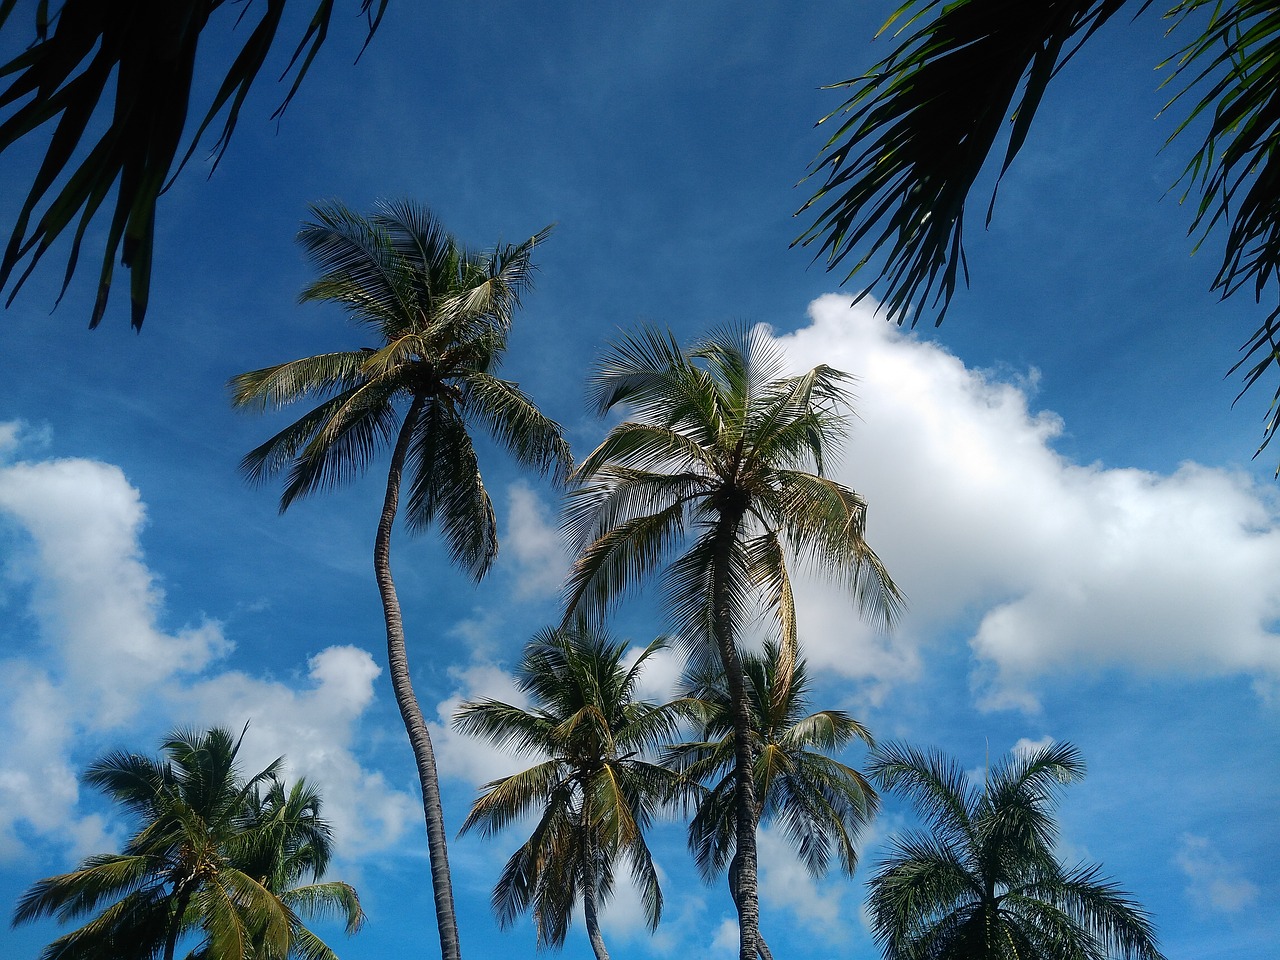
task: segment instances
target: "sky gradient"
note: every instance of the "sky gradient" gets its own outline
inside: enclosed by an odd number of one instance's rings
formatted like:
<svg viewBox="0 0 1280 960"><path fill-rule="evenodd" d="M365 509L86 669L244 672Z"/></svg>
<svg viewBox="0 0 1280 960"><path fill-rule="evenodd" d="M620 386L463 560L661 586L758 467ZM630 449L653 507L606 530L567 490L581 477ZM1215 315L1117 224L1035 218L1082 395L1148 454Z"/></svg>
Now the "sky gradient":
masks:
<svg viewBox="0 0 1280 960"><path fill-rule="evenodd" d="M796 370L827 362L854 375L857 416L834 474L868 499L868 538L909 598L909 613L888 637L858 622L848 601L815 575L799 587L800 633L815 681L813 706L849 709L880 738L947 750L979 775L987 758L1050 738L1075 742L1090 768L1059 805L1064 860L1093 860L1151 910L1167 957L1266 957L1279 937L1280 503L1272 476L1280 449L1253 459L1269 397L1224 376L1262 312L1245 297L1221 304L1208 291L1217 265L1215 237L1194 258L1176 182L1194 140L1163 145L1176 126L1152 66L1175 50L1157 16L1112 22L1060 75L983 231L990 178L979 189L967 241L971 276L941 327L898 328L791 242L803 230L804 173L825 139L813 124L843 99L820 86L860 73L888 50L871 36L896 4L515 4L419 5L396 0L362 60L355 2L339 3L332 39L280 124L266 120L284 92L265 69L223 162L209 177L202 151L161 201L151 307L141 335L130 332L123 284L100 330L85 330L93 290L91 257L54 313L62 265L56 248L0 320L0 902L11 904L29 884L117 843L126 828L75 776L92 758L117 747L149 752L172 726L250 723L247 767L287 754L290 774L318 779L340 844L332 875L357 885L371 921L358 937L330 941L345 960L437 952L414 768L385 672L382 620L369 557L383 487L379 474L276 515L277 490L246 486L235 467L284 420L233 413L224 382L247 369L365 342L335 309L295 301L312 272L293 239L309 203L334 198L365 212L382 196L425 201L469 245L516 242L555 222L502 370L562 424L579 457L605 433L586 410L583 377L609 337L644 322L667 325L685 342L723 322L767 323ZM484 446L481 465L500 514L502 556L480 586L451 569L436 537L397 534L392 550L418 694L433 721L451 835L482 783L519 763L452 732L447 721L464 698L517 696L509 681L525 640L554 620L564 568L556 491ZM861 911L864 881L886 838L913 821L892 798L865 839L859 875L810 880L771 830L762 834L762 929L780 958L876 956ZM733 909L723 886L702 886L674 820L651 837L667 895L663 923L652 937L624 887L605 913L605 935L616 958L736 955ZM497 871L523 835L457 840L450 849L464 953L533 955L532 926L497 931L487 901ZM0 157L0 223L11 223L39 153L25 142ZM642 647L664 628L652 596L623 605L611 629ZM32 958L58 931L50 924L0 931L3 956ZM680 664L666 655L645 674L650 695L668 695ZM211 22L210 62L228 56L234 10ZM588 956L587 937L575 923L563 955Z"/></svg>

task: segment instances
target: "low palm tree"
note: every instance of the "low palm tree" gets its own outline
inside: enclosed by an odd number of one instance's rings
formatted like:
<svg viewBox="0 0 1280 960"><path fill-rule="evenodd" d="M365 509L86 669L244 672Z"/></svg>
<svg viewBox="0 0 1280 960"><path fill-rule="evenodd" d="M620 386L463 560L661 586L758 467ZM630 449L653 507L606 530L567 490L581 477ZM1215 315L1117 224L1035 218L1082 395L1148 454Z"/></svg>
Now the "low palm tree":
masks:
<svg viewBox="0 0 1280 960"><path fill-rule="evenodd" d="M320 817L321 799L318 790L304 779L297 780L287 791L282 781L272 779L264 792L255 788L250 796L248 817L253 826L240 855L246 859L245 872L262 879L263 885L280 899L288 910L294 954L306 960L319 960L330 955L323 943L303 924L302 920L337 915L344 918L349 932L358 928L364 920L356 890L343 881L320 882L332 855L332 838L330 825ZM313 882L302 883L305 877Z"/></svg>
<svg viewBox="0 0 1280 960"><path fill-rule="evenodd" d="M303 293L301 300L335 302L377 337L378 346L308 357L238 375L230 382L235 406L259 410L317 399L320 404L248 454L241 465L253 482L286 472L281 511L303 496L325 490L364 472L381 446L391 446L385 493L373 550L375 574L384 610L390 678L415 759L422 792L435 904L443 960L459 960L460 952L434 748L411 682L401 610L390 565L391 532L399 510L403 480L408 484L405 518L411 533L438 523L454 563L478 581L488 570L498 550L496 516L481 476L470 430L482 427L522 465L542 472L567 469L571 457L558 425L543 415L516 384L496 376L515 310L532 279L532 251L548 234L549 228L523 242L483 254L463 248L426 209L409 202L386 203L367 220L338 204L312 208L317 220L304 226L298 238L322 273Z"/></svg>
<svg viewBox="0 0 1280 960"><path fill-rule="evenodd" d="M858 741L874 747L874 740L863 725L843 711L828 709L808 714L808 674L804 659L796 661L789 683L780 687L781 649L770 641L762 653L742 655L750 707L757 823L776 822L814 877L826 874L834 850L841 869L852 877L858 862L857 838L878 809L878 793L860 772L828 755ZM740 872L736 856L736 817L732 704L722 672L704 670L686 678L684 710L696 719L701 740L678 744L667 753L667 760L687 776L708 786L699 798L689 829L689 844L702 875L709 883L728 867L729 891L737 903ZM759 938L759 954L768 960L769 952L762 934Z"/></svg>
<svg viewBox="0 0 1280 960"><path fill-rule="evenodd" d="M489 837L529 812L541 811L530 838L509 859L495 887L492 904L503 927L532 910L539 947L564 943L576 902L582 901L586 928L597 960L608 960L597 913L613 889L615 863L627 857L652 930L659 922L663 903L658 878L644 835L658 807L674 796L682 781L674 772L644 757L674 739L679 718L675 705L658 705L635 698L636 683L646 660L665 645L660 638L649 645L628 669L623 663L626 646L594 632L546 631L530 642L517 673L517 686L532 698L530 709L491 700L463 704L453 723L462 731L543 759L525 771L486 784L461 830L477 829Z"/></svg>
<svg viewBox="0 0 1280 960"><path fill-rule="evenodd" d="M623 338L605 355L589 382L594 404L600 414L625 405L632 418L616 426L575 471L566 512L566 531L580 552L568 579L566 622L579 614L593 619L651 574L660 573L667 591L675 636L697 658L718 659L732 704L736 786L740 959L756 960L758 918L756 883L755 801L750 703L736 641L760 602L775 616L780 636L779 690L789 685L798 647L788 554L812 560L814 568L841 581L864 609L888 625L901 604L901 595L863 536L867 506L852 490L824 476L827 454L843 430L847 375L823 364L799 376L783 376L782 359L763 328L724 329L684 351L669 334L650 329Z"/></svg>
<svg viewBox="0 0 1280 960"><path fill-rule="evenodd" d="M222 960L337 960L334 952L303 924L300 916L343 915L349 934L358 930L364 919L354 888L342 883L296 884L306 874L318 880L329 860L331 843L329 825L319 816L320 796L300 782L287 793L278 778L281 759L245 780L235 764L241 741L222 728L205 732L177 731L162 742L163 760L116 751L92 763L82 778L125 808L138 822L122 853L90 856L74 872L38 880L20 899L13 918L15 925L54 915L63 922L96 913L93 919L45 947L41 960L173 960L178 942L198 937L192 956Z"/></svg>
<svg viewBox="0 0 1280 960"><path fill-rule="evenodd" d="M869 907L875 936L888 960L1064 960L1122 957L1137 960L1162 960L1148 915L1131 896L1101 876L1099 865L1083 863L1067 869L1059 864L1054 848L1058 831L1051 809L1058 788L1083 776L1085 767L1078 750L1067 742L1008 757L988 773L982 785L973 784L954 759L900 745L885 747L870 767L884 789L897 791L912 799L930 831L897 838L870 883Z"/></svg>

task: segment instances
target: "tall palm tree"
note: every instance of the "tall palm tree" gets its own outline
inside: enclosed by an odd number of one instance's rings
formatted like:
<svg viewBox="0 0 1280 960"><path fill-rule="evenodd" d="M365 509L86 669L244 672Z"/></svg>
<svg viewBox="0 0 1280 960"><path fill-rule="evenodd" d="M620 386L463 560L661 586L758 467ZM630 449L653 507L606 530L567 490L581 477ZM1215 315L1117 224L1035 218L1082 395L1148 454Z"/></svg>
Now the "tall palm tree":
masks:
<svg viewBox="0 0 1280 960"><path fill-rule="evenodd" d="M566 938L574 905L581 899L588 936L597 960L609 958L598 922L598 909L611 895L616 861L627 857L651 928L657 928L663 904L658 879L644 835L658 807L676 795L682 781L675 772L644 757L674 739L679 718L675 704L658 705L635 698L635 686L646 660L665 645L660 638L649 645L629 669L622 664L626 646L597 633L550 630L538 635L528 646L517 673L517 686L532 698L530 709L491 700L463 704L453 723L462 731L545 759L525 771L486 784L462 827L463 833L477 827L488 837L535 809L542 810L530 838L510 857L495 887L492 904L503 927L532 909L539 946L560 946Z"/></svg>
<svg viewBox="0 0 1280 960"><path fill-rule="evenodd" d="M915 321L935 307L939 323L962 275L968 280L963 244L964 215L970 192L990 157L1001 152L1000 177L1009 169L1023 145L1046 90L1062 66L1110 19L1125 11L1136 17L1155 5L1154 0L1061 0L1017 3L1006 0L904 0L880 31L898 31L892 52L867 72L834 85L851 91L844 105L822 120L836 125L811 174L826 178L804 207L816 216L797 244L816 244L829 269L853 262L847 280L871 263L878 272L862 295L879 290L890 319ZM1223 260L1212 287L1226 298L1244 287L1259 301L1280 277L1280 154L1275 114L1280 98L1280 73L1273 68L1280 51L1280 25L1273 0L1167 0L1161 5L1173 39L1186 38L1161 57L1182 89L1170 100L1187 114L1173 135L1205 136L1193 149L1181 179L1186 194L1199 194L1190 231L1205 239L1220 224L1225 227ZM1279 362L1280 307L1272 307L1243 347L1246 356L1231 371L1243 370L1245 390ZM1262 447L1276 434L1280 418L1270 417ZM995 206L994 194L986 212L989 221Z"/></svg>
<svg viewBox="0 0 1280 960"><path fill-rule="evenodd" d="M433 887L443 958L458 960L459 947L434 751L410 678L401 611L390 566L391 534L407 472L406 521L412 533L438 522L454 563L478 581L489 568L498 550L495 512L482 480L470 430L481 426L526 468L566 471L571 457L558 425L544 416L515 383L496 377L515 309L532 280L532 250L548 236L549 227L523 243L482 254L462 247L425 208L409 202L385 203L367 220L336 203L312 209L317 221L305 225L298 237L322 275L302 292L301 300L335 302L378 337L378 346L308 357L241 374L230 381L234 405L260 410L310 399L322 402L244 457L242 468L254 482L287 470L280 510L302 496L327 489L364 472L381 446L391 445L385 496L374 542L374 567L385 616L389 670L397 702L413 749L422 790Z"/></svg>
<svg viewBox="0 0 1280 960"><path fill-rule="evenodd" d="M1130 896L1100 874L1099 865L1083 863L1070 868L1060 866L1054 848L1058 829L1051 812L1057 789L1084 776L1084 762L1074 745L1064 742L1007 758L990 771L982 785L974 785L953 759L899 745L885 747L870 767L883 788L898 791L912 799L931 832L898 837L870 883L869 905L875 936L888 960L1066 960L1121 957L1137 960L1162 960L1148 915Z"/></svg>
<svg viewBox="0 0 1280 960"><path fill-rule="evenodd" d="M768 641L762 654L747 653L741 656L750 704L757 823L778 822L812 876L825 875L834 849L842 870L851 877L858 863L857 836L876 814L879 796L860 772L828 755L849 746L855 739L874 747L874 740L864 726L842 710L827 710L807 714L809 678L804 659L796 661L789 683L780 685L781 649ZM740 870L735 853L736 821L733 732L733 705L721 670L703 670L687 677L685 711L696 718L702 740L678 744L667 753L667 760L692 779L709 785L699 798L689 829L689 843L703 877L709 882L728 867L729 890L737 903ZM768 960L770 954L760 934L759 953Z"/></svg>
<svg viewBox="0 0 1280 960"><path fill-rule="evenodd" d="M96 917L45 947L41 960L173 960L178 942L189 937L200 937L192 956L222 960L337 960L332 950L304 926L295 908L307 915L345 915L348 933L358 930L364 919L354 888L342 883L295 885L306 874L319 879L329 859L330 830L319 816L320 799L310 787L297 784L287 795L297 800L289 811L276 801L287 797L278 777L281 759L245 781L235 763L240 744L225 728L205 732L177 731L163 742L164 760L116 751L92 763L82 779L103 791L139 821L122 853L90 856L74 872L37 881L20 899L13 918L14 925L54 915L63 922L97 912Z"/></svg>
<svg viewBox="0 0 1280 960"><path fill-rule="evenodd" d="M756 883L755 803L750 706L736 640L761 601L776 618L780 636L779 690L789 684L796 656L795 614L787 554L805 557L826 574L841 579L863 608L889 624L902 597L864 538L865 504L853 491L823 475L828 450L842 432L846 375L823 364L799 376L783 376L782 359L763 328L722 330L685 351L669 335L652 329L622 338L600 362L589 384L599 414L625 404L633 418L617 425L575 471L566 512L566 531L581 552L568 578L566 623L578 611L594 617L649 575L660 571L668 594L675 635L696 656L718 658L732 703L738 815L736 845L741 877L738 906L741 960L755 959L758 922Z"/></svg>

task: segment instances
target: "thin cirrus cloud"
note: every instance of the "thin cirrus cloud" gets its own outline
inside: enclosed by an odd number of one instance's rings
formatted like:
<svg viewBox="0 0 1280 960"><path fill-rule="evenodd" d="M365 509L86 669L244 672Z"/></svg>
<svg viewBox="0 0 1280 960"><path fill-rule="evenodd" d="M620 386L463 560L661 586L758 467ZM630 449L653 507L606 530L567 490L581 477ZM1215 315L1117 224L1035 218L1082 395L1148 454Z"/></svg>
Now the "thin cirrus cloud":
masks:
<svg viewBox="0 0 1280 960"><path fill-rule="evenodd" d="M863 494L869 503L868 538L908 596L911 610L891 637L851 623L847 598L809 576L797 590L810 662L872 684L894 684L919 675L922 651L958 619L978 623L968 638L980 706L1037 709L1036 682L1051 674L1118 667L1142 674L1251 675L1264 696L1280 677L1280 639L1270 627L1280 615L1280 527L1274 498L1243 473L1186 463L1171 474L1073 463L1052 448L1064 425L1052 412L1033 412L1025 386L967 368L957 357L875 316L872 306L851 306L847 296L829 294L810 305L811 324L778 339L796 370L826 363L855 375L856 413L850 442L833 474Z"/></svg>
<svg viewBox="0 0 1280 960"><path fill-rule="evenodd" d="M235 646L218 622L209 620L172 632L161 628L166 599L146 561L138 539L147 514L140 494L116 466L82 458L0 462L0 518L10 530L5 596L14 635L0 672L0 736L9 746L0 762L0 859L26 855L28 836L70 848L77 857L110 845L111 825L81 808L76 771L89 758L76 753L87 734L126 740L136 729L191 724L240 726L252 718L242 759L256 770L287 752L290 777L305 775L319 783L344 854L393 845L413 816L414 800L360 766L354 755L356 722L373 699L373 681L380 671L366 650L333 645L310 658L306 683L298 687L254 677L226 667ZM0 447L10 456L22 449L23 428L13 423L0 425Z"/></svg>
<svg viewBox="0 0 1280 960"><path fill-rule="evenodd" d="M1174 861L1188 879L1187 895L1198 908L1227 914L1238 913L1253 906L1259 898L1260 892L1258 886L1244 876L1239 865L1231 862L1205 837L1184 833Z"/></svg>

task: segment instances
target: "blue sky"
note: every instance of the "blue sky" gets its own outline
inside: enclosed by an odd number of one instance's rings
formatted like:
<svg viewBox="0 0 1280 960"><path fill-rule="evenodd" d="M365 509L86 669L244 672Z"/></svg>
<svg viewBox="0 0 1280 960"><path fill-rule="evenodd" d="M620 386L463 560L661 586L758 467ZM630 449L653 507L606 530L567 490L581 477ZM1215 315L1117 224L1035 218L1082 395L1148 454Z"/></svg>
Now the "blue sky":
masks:
<svg viewBox="0 0 1280 960"><path fill-rule="evenodd" d="M235 464L281 421L233 413L223 384L246 369L363 342L335 310L294 302L311 273L293 238L309 203L335 197L362 211L382 196L421 199L469 244L517 241L556 222L503 369L561 423L579 455L604 431L585 411L582 381L592 359L617 330L655 321L687 340L726 320L769 324L798 369L827 361L855 375L859 415L837 473L870 501L869 538L911 600L897 633L879 637L820 579L801 588L801 632L815 677L814 706L848 708L879 737L946 749L971 770L1020 743L1070 739L1084 751L1090 775L1062 798L1063 858L1096 860L1152 911L1168 957L1263 956L1280 936L1277 710L1280 706L1280 502L1271 477L1280 449L1252 461L1268 397L1223 378L1260 313L1246 298L1220 305L1208 290L1216 265L1214 238L1194 258L1174 183L1192 142L1161 146L1173 130L1152 66L1172 50L1157 17L1111 23L1063 72L1001 194L990 230L971 216L969 289L959 292L943 327L900 331L789 243L806 223L791 216L808 195L797 183L824 140L812 123L842 101L819 86L865 70L888 46L870 38L894 4L430 5L395 2L361 63L354 3L341 4L331 42L279 126L266 120L283 91L266 81L251 95L230 150L210 179L194 162L161 203L152 305L141 336L129 331L123 286L100 330L87 331L91 261L52 314L62 264L52 256L0 319L0 902L118 840L124 827L74 776L93 757L118 746L148 750L174 724L251 724L246 750L259 767L280 754L323 787L342 852L333 873L358 885L371 921L358 937L333 943L350 960L436 948L413 767L385 674L381 619L369 556L381 491L377 476L277 516L274 491L245 486ZM419 695L435 719L450 827L459 826L478 785L515 762L460 738L443 725L462 698L513 695L508 678L525 640L553 618L565 559L556 534L556 492L487 449L482 467L499 508L504 552L478 588L450 569L434 536L396 538L394 553ZM606 915L605 933L616 957L731 956L732 907L723 889L698 883L676 822L653 833L668 907L654 938L624 888ZM874 956L860 910L864 876L809 881L766 830L762 924L778 956ZM459 840L451 849L465 951L533 953L532 927L496 931L487 892L518 837ZM25 143L0 159L0 223L11 223L38 153ZM614 631L643 645L662 628L661 613L644 596L620 609ZM5 956L33 957L57 932L51 925L0 931ZM911 816L892 800L864 843L866 864ZM659 695L679 666L666 660L649 673ZM564 955L588 955L587 939L575 925ZM230 36L225 10L210 35Z"/></svg>

